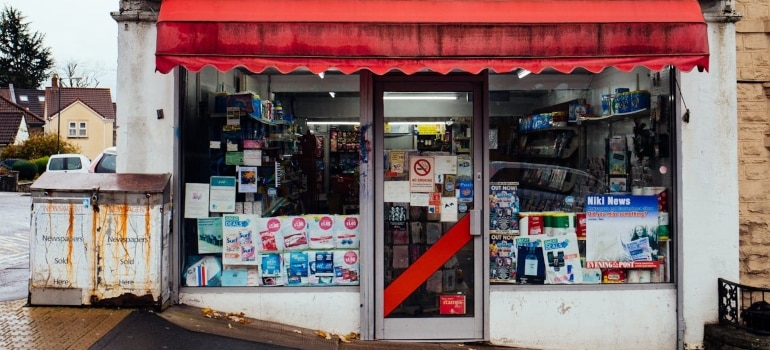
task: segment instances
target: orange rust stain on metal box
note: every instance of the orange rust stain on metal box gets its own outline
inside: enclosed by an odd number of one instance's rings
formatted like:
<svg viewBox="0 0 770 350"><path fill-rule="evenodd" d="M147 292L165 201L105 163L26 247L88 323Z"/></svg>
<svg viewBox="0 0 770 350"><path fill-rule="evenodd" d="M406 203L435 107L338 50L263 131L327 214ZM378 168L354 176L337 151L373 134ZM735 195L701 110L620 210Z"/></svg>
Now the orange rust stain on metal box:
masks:
<svg viewBox="0 0 770 350"><path fill-rule="evenodd" d="M153 284L150 278L151 274L150 274L152 266L152 256L151 252L152 244L152 223L151 212L152 208L151 203L151 195L146 200L145 208L144 213L144 228L145 226L144 236L146 239L144 242L144 250L145 286L149 286Z"/></svg>
<svg viewBox="0 0 770 350"><path fill-rule="evenodd" d="M75 276L73 276L73 267L72 263L73 261L72 257L74 246L73 248L75 237L74 238L75 215L75 208L74 203L69 203L68 214L68 225L66 234L68 239L67 240L67 260L66 264L68 281L75 281Z"/></svg>

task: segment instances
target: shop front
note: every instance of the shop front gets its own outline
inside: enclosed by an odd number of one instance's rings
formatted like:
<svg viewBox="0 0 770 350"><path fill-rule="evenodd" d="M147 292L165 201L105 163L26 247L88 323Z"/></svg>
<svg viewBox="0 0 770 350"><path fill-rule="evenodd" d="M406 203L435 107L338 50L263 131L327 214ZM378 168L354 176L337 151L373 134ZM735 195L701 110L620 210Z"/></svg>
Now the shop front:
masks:
<svg viewBox="0 0 770 350"><path fill-rule="evenodd" d="M126 79L130 92L118 92L119 113L143 115L139 106L121 107L120 101L158 91L143 108L161 110L154 118L126 120L119 130L119 149L172 143L173 154L176 302L346 335L358 332L364 340L489 341L499 345L561 350L561 348L698 348L703 325L716 319L716 278L737 275L737 169L734 76L717 67L735 62L729 24L706 21L698 1L286 1L267 11L261 1L162 0L156 24L127 24L127 31L138 42L156 42L151 49L139 44L134 49L154 53L156 73ZM139 154L121 158L118 172L151 172Z"/></svg>

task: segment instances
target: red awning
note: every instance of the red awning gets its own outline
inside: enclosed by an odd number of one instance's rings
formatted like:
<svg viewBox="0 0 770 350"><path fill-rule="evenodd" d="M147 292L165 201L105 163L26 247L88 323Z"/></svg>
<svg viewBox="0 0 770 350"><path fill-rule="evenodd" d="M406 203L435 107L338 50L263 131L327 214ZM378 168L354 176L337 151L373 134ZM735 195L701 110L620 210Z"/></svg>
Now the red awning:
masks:
<svg viewBox="0 0 770 350"><path fill-rule="evenodd" d="M500 73L522 68L537 73L548 67L566 73L580 67L596 73L610 66L626 72L640 65L656 71L670 64L684 71L708 69L709 59L707 27L697 0L280 0L163 0L157 25L156 67L163 74L180 65L195 72L208 65L224 71L242 66L255 73L271 67L285 73L303 67L317 74L332 68L348 74L365 68L379 75L396 69L408 74L428 70L445 74L453 70L477 73L487 69Z"/></svg>

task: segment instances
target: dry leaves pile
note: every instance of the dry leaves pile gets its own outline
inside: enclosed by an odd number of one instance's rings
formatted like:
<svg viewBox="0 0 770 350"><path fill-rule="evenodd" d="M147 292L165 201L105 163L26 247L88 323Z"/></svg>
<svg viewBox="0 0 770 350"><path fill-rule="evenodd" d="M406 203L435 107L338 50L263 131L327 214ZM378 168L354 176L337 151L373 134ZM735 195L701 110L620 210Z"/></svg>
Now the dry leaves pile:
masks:
<svg viewBox="0 0 770 350"><path fill-rule="evenodd" d="M252 322L245 317L244 313L223 313L213 310L210 308L205 308L201 310L204 316L210 318L217 319L221 318L225 318L233 322L236 322L242 324L248 324Z"/></svg>
<svg viewBox="0 0 770 350"><path fill-rule="evenodd" d="M341 342L348 343L352 340L356 339L360 339L360 337L358 333L352 332L346 335L343 335L335 333L330 333L323 331L318 330L314 333L317 335L328 340L332 340L332 336L336 336Z"/></svg>
<svg viewBox="0 0 770 350"><path fill-rule="evenodd" d="M252 322L246 318L244 313L224 313L216 311L210 308L203 308L201 311L205 317L216 319L225 319L242 324L248 324ZM352 340L360 339L360 335L358 333L352 332L345 335L334 333L330 333L318 330L315 334L330 341L334 336L341 342L348 343ZM303 334L298 330L294 330L295 333ZM232 325L228 323L228 328L232 328Z"/></svg>

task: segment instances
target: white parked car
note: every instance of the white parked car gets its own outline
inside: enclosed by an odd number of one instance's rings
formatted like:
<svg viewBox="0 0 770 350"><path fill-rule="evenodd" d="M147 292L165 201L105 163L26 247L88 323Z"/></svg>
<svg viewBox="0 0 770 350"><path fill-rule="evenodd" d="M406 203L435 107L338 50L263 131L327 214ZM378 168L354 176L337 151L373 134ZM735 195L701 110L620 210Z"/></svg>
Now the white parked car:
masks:
<svg viewBox="0 0 770 350"><path fill-rule="evenodd" d="M94 173L116 173L116 163L117 151L115 146L107 148L94 159L90 167L89 172Z"/></svg>
<svg viewBox="0 0 770 350"><path fill-rule="evenodd" d="M91 161L87 157L81 154L56 154L50 156L47 165L46 172L83 173L88 173Z"/></svg>

